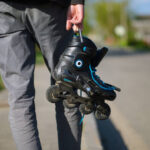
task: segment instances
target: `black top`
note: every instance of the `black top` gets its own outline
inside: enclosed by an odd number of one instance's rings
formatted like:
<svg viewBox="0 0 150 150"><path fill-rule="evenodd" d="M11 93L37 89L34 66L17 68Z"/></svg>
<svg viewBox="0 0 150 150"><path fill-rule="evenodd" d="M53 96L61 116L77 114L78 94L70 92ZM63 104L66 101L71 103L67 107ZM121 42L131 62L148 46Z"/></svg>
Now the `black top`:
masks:
<svg viewBox="0 0 150 150"><path fill-rule="evenodd" d="M71 0L71 4L84 4L84 0Z"/></svg>
<svg viewBox="0 0 150 150"><path fill-rule="evenodd" d="M14 2L22 4L37 4L35 5L46 3L52 1L50 2L55 2L63 6L69 6L71 3L72 5L79 4L84 4L84 0L0 0L1 1L10 2Z"/></svg>

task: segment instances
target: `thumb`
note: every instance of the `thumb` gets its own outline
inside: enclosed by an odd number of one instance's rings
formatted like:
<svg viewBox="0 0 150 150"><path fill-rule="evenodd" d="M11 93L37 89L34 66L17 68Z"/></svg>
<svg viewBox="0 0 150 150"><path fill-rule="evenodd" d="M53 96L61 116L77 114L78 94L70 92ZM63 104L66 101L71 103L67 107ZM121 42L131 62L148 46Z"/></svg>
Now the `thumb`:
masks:
<svg viewBox="0 0 150 150"><path fill-rule="evenodd" d="M66 30L70 30L72 28L72 24L70 20L67 20L66 23Z"/></svg>

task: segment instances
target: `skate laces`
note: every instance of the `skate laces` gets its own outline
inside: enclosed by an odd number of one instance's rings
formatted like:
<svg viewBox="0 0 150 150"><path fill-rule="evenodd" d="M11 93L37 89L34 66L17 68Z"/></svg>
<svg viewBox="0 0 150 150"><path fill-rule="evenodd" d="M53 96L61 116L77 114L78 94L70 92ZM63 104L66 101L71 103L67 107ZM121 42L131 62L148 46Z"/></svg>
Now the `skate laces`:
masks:
<svg viewBox="0 0 150 150"><path fill-rule="evenodd" d="M112 86L108 86L102 81L98 75L96 75L96 71L98 71L93 67L91 65L90 63L89 67L91 74L91 76L94 82L101 88L105 90L111 91L116 89ZM100 83L98 82L99 80L100 82ZM103 84L100 84L101 82ZM98 81L97 82L97 80L98 80Z"/></svg>
<svg viewBox="0 0 150 150"><path fill-rule="evenodd" d="M99 75L98 77L97 73L96 75L97 69L91 66L91 68L93 75L95 78L96 79L100 81L101 82L103 83L101 84L105 84L101 79Z"/></svg>
<svg viewBox="0 0 150 150"><path fill-rule="evenodd" d="M99 80L103 83L105 83L101 80L100 75L99 77L96 73L97 71L98 70L93 67L91 67L92 69L93 74L95 78Z"/></svg>

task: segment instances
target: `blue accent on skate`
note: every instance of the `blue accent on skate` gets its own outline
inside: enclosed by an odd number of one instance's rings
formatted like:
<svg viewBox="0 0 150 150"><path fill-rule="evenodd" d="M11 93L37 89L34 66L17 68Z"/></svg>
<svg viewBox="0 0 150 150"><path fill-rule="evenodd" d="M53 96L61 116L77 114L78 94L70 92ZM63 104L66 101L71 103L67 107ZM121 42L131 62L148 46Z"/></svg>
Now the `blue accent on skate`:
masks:
<svg viewBox="0 0 150 150"><path fill-rule="evenodd" d="M80 122L80 126L83 122L84 118L85 115L83 114L81 119Z"/></svg>
<svg viewBox="0 0 150 150"><path fill-rule="evenodd" d="M115 90L115 87L111 86L113 87L106 87L102 86L105 85L105 84L101 79L101 83L102 81L103 85L100 85L96 80L96 78L95 80L93 73L94 75L95 71L94 69L93 71L91 65L89 65L90 73L91 71L91 76L93 80L101 89L110 91Z"/></svg>
<svg viewBox="0 0 150 150"><path fill-rule="evenodd" d="M72 81L66 78L64 78L64 81L68 82L72 82Z"/></svg>
<svg viewBox="0 0 150 150"><path fill-rule="evenodd" d="M74 34L73 36L75 37L79 37L79 36Z"/></svg>
<svg viewBox="0 0 150 150"><path fill-rule="evenodd" d="M83 65L83 60L82 59L78 59L75 61L75 65L77 68L81 68ZM82 63L80 64L82 65L78 65L78 62Z"/></svg>
<svg viewBox="0 0 150 150"><path fill-rule="evenodd" d="M85 45L83 48L84 53L85 52L86 52L87 47Z"/></svg>

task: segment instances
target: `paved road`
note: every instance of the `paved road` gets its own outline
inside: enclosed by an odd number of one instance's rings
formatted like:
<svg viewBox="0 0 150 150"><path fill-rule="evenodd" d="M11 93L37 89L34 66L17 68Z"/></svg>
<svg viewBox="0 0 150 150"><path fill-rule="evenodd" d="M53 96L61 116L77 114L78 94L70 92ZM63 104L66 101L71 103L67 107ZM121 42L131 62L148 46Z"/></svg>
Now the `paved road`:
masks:
<svg viewBox="0 0 150 150"><path fill-rule="evenodd" d="M114 103L110 103L112 108L112 113L111 120L102 123L98 122L99 130L101 135L100 137L104 140L103 145L105 149L112 150L124 150L130 149L137 150L150 149L150 116L149 118L150 110L150 78L149 80L150 74L150 53L138 53L120 52L114 52L109 54L99 67L98 70L101 75L103 80L108 81L122 88L122 92L118 94L118 98ZM119 148L120 144L122 144L124 148ZM108 128L110 132L106 134ZM118 140L119 144L115 144Z"/></svg>
<svg viewBox="0 0 150 150"><path fill-rule="evenodd" d="M149 118L150 111L149 107L150 103L150 79L149 81L150 73L150 53L125 53L113 52L106 57L98 68L98 73L104 81L109 81L109 82L119 86L122 90L122 92L118 94L117 100L114 102L108 102L111 106L112 110L112 114L110 119L106 121L98 121L94 119L93 115L89 115L85 117L84 123L82 143L82 150L150 150L150 116ZM36 99L36 106L38 122L39 130L42 143L43 147L43 150L58 150L57 141L57 136L56 129L54 105L48 103L45 98L45 91L48 86L49 80L49 75L47 69L43 66L37 66L35 73ZM7 93L5 90L4 92L0 93L0 150L15 150L15 146L12 139L9 128L7 116L8 114Z"/></svg>

